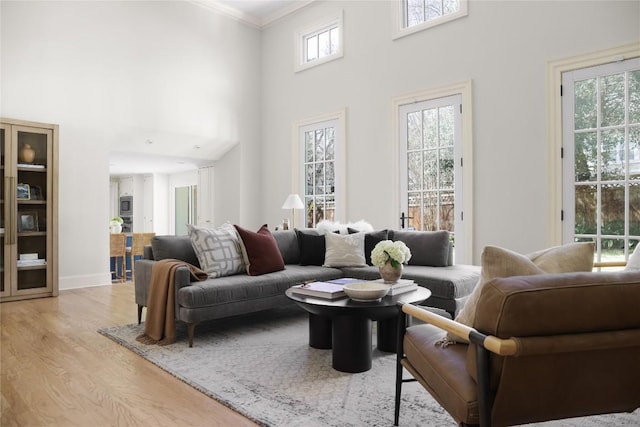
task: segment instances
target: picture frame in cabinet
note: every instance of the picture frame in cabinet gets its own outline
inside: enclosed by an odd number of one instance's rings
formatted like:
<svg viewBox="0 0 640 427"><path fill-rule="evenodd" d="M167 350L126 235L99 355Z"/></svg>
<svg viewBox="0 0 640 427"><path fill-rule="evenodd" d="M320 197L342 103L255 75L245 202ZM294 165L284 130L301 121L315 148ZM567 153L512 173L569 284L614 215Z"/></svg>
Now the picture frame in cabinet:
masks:
<svg viewBox="0 0 640 427"><path fill-rule="evenodd" d="M18 183L17 186L17 199L20 200L30 200L31 196L30 189L30 185L25 183Z"/></svg>
<svg viewBox="0 0 640 427"><path fill-rule="evenodd" d="M18 232L32 232L39 231L38 222L38 216L37 212L18 212Z"/></svg>
<svg viewBox="0 0 640 427"><path fill-rule="evenodd" d="M32 185L31 187L30 185L30 199L33 200L44 200L44 199L41 187Z"/></svg>

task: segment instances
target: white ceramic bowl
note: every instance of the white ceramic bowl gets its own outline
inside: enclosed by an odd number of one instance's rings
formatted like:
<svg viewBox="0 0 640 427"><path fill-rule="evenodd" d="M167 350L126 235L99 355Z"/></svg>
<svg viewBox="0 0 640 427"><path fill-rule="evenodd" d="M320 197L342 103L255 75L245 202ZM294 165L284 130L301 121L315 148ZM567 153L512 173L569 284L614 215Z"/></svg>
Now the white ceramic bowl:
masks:
<svg viewBox="0 0 640 427"><path fill-rule="evenodd" d="M382 283L366 282L358 282L345 285L344 288L345 293L354 301L365 302L377 301L384 297L388 293L390 286Z"/></svg>

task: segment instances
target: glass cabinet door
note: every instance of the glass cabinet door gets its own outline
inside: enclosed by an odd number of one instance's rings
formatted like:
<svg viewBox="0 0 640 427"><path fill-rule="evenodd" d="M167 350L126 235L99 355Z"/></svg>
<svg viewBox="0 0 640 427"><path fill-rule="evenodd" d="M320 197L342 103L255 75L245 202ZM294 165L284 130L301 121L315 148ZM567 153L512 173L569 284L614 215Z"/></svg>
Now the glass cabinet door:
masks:
<svg viewBox="0 0 640 427"><path fill-rule="evenodd" d="M14 227L16 227L16 269L15 294L26 294L51 289L51 278L47 268L48 250L49 246L48 220L52 216L46 199L50 193L51 180L49 176L48 159L51 159L52 132L47 130L23 127L14 127L13 135L14 143L12 156L16 166Z"/></svg>
<svg viewBox="0 0 640 427"><path fill-rule="evenodd" d="M10 285L9 270L4 268L8 263L9 251L6 250L6 246L5 219L9 204L5 203L5 188L8 183L7 169L5 166L5 162L8 157L7 152L9 144L9 138L8 129L4 125L0 125L0 169L2 172L3 182L0 186L0 239L2 243L0 246L0 297L8 296L10 292Z"/></svg>

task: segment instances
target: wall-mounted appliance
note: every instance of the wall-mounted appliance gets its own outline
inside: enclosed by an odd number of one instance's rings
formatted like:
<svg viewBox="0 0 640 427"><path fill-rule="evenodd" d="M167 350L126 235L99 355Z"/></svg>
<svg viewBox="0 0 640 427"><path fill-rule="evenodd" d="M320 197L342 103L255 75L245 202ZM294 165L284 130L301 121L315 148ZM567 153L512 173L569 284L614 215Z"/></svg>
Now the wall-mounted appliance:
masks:
<svg viewBox="0 0 640 427"><path fill-rule="evenodd" d="M122 196L120 197L119 208L119 213L120 217L126 217L124 216L131 217L133 214L133 196Z"/></svg>
<svg viewBox="0 0 640 427"><path fill-rule="evenodd" d="M124 233L132 233L133 231L133 218L130 216L121 216L122 220L123 218L122 231Z"/></svg>

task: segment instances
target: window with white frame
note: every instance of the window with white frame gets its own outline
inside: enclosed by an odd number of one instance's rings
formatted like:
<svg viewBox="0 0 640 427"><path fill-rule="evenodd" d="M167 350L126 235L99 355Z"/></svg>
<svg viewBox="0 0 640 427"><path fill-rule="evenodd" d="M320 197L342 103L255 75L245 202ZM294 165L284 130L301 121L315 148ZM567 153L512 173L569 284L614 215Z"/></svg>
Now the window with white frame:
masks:
<svg viewBox="0 0 640 427"><path fill-rule="evenodd" d="M337 123L333 120L307 126L302 135L303 152L302 167L304 184L303 197L305 208L305 227L314 227L321 220L335 220L336 197L335 150L335 129Z"/></svg>
<svg viewBox="0 0 640 427"><path fill-rule="evenodd" d="M596 245L596 261L625 261L640 240L640 59L632 59L566 72L562 74L563 148L563 239L565 243L576 241L594 241Z"/></svg>
<svg viewBox="0 0 640 427"><path fill-rule="evenodd" d="M345 110L319 116L296 123L297 138L295 142L295 149L298 153L299 161L295 167L294 174L298 178L293 190L301 195L304 203L303 227L313 228L323 219L338 221L344 219L346 207L344 198L345 178L344 166L345 154L345 137L344 130Z"/></svg>
<svg viewBox="0 0 640 427"><path fill-rule="evenodd" d="M394 3L396 26L396 33L393 38L397 38L460 18L468 14L467 7L467 0L400 0Z"/></svg>
<svg viewBox="0 0 640 427"><path fill-rule="evenodd" d="M300 71L339 58L343 56L343 43L342 14L315 24L297 32L296 37L296 71Z"/></svg>

